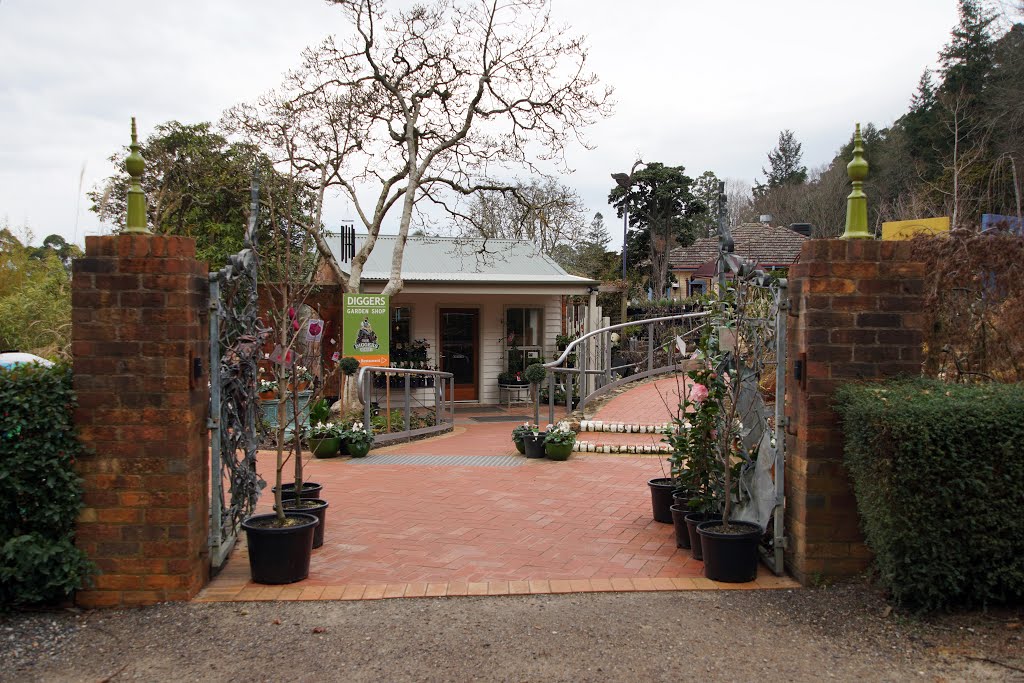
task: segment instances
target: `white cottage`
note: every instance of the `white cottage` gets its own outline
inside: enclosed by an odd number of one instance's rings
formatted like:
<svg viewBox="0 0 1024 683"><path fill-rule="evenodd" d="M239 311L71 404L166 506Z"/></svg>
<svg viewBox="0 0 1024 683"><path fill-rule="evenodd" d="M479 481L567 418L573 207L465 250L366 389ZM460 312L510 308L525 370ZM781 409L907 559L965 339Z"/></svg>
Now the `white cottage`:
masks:
<svg viewBox="0 0 1024 683"><path fill-rule="evenodd" d="M524 364L528 358L542 358L547 361L557 358L555 337L563 332L564 297L595 293L600 282L568 274L531 242L522 240L474 239L416 236L408 238L403 258L403 290L391 299L391 342L394 359L408 355L409 347L418 347L416 340L426 340L428 364L454 374L455 400L493 404L499 403L498 374ZM388 281L396 236L380 236L362 272L363 292L380 293ZM340 237L331 241L336 257L340 252ZM357 236L357 251L362 238Z"/></svg>

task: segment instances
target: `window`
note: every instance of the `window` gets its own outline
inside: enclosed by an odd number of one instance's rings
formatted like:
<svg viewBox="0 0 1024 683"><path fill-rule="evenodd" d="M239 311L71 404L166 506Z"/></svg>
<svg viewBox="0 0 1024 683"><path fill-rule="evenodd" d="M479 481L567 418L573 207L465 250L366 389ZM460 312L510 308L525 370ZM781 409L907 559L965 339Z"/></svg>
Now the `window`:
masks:
<svg viewBox="0 0 1024 683"><path fill-rule="evenodd" d="M411 333L411 307L390 307L390 342L389 347L390 361L394 364L407 360L412 340Z"/></svg>
<svg viewBox="0 0 1024 683"><path fill-rule="evenodd" d="M529 363L540 361L542 353L543 334L542 330L543 308L513 308L506 308L505 324L506 332L505 342L506 350L506 370L513 374L521 372Z"/></svg>

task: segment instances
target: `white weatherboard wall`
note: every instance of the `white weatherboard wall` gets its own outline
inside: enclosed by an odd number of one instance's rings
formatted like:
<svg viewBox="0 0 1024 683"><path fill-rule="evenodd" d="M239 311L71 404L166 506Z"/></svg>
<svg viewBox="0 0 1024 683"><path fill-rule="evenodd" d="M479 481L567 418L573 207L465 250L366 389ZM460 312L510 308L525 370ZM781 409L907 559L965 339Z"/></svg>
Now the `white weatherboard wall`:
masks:
<svg viewBox="0 0 1024 683"><path fill-rule="evenodd" d="M561 298L557 295L449 294L424 294L402 293L392 298L391 306L407 306L411 308L411 334L414 339L425 339L430 343L429 356L431 365L438 365L438 349L440 314L441 308L466 308L479 310L478 399L481 404L496 404L500 400L496 376L504 370L505 338L505 311L507 307L543 308L543 354L547 362L555 359L555 337L562 332Z"/></svg>

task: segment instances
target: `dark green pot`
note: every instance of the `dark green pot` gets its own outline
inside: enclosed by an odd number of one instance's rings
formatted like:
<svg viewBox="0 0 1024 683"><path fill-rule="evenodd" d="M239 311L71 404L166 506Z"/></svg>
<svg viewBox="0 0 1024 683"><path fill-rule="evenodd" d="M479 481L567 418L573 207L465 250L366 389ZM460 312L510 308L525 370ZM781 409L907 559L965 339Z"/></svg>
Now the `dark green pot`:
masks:
<svg viewBox="0 0 1024 683"><path fill-rule="evenodd" d="M329 458L338 456L341 443L341 439L337 437L330 437L321 439L311 438L308 439L308 443L313 456L319 458Z"/></svg>
<svg viewBox="0 0 1024 683"><path fill-rule="evenodd" d="M366 456L371 449L371 445L360 445L358 446L350 442L347 445L347 449L350 456L356 458L361 458Z"/></svg>
<svg viewBox="0 0 1024 683"><path fill-rule="evenodd" d="M574 444L566 444L562 445L554 444L545 444L545 455L548 459L553 460L563 461L568 459L571 453Z"/></svg>
<svg viewBox="0 0 1024 683"><path fill-rule="evenodd" d="M520 440L521 441L514 441L514 445L515 445L517 450L520 454L525 455L526 451L524 442Z"/></svg>

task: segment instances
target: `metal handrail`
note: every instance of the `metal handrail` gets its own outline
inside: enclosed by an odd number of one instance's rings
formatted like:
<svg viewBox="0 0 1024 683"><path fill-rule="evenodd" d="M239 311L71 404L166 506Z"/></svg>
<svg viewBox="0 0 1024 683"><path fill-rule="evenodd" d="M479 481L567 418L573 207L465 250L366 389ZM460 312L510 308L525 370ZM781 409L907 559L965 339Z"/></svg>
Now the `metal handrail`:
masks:
<svg viewBox="0 0 1024 683"><path fill-rule="evenodd" d="M561 373L567 376L566 389L566 408L571 411L574 398L571 377L575 375L581 378L580 411L585 410L586 404L615 387L631 382L672 371L677 367L677 363L654 367L655 346L652 327L657 324L701 319L710 315L710 311L695 312L637 320L612 325L589 332L570 343L558 358L543 365L550 372L548 380L548 394L549 422L554 422L556 374ZM639 325L648 326L648 361L646 370L613 380L613 372L634 365L612 366L610 335L616 330ZM603 370L594 363L594 368L589 367L588 348L592 343L597 345L593 354L603 361ZM580 367L574 368L558 367L576 352ZM534 397L534 418L539 423L540 391ZM586 382L591 377L596 378L594 391L589 391ZM656 347L661 350L671 342L667 342ZM691 334L701 327L697 327L685 334Z"/></svg>
<svg viewBox="0 0 1024 683"><path fill-rule="evenodd" d="M379 444L402 440L412 437L447 431L454 425L454 375L449 372L421 369L363 366L356 377L358 393L364 404L364 424L367 429L371 426L371 407L372 374L393 375L405 375L403 391L404 430L397 432L390 432L375 436L375 444ZM436 377L439 381L432 387L434 396L435 425L411 430L411 400L413 387L410 382L412 376L425 376ZM385 409L390 417L391 406L389 402ZM390 384L387 394L390 398ZM425 386L416 389L427 389Z"/></svg>

